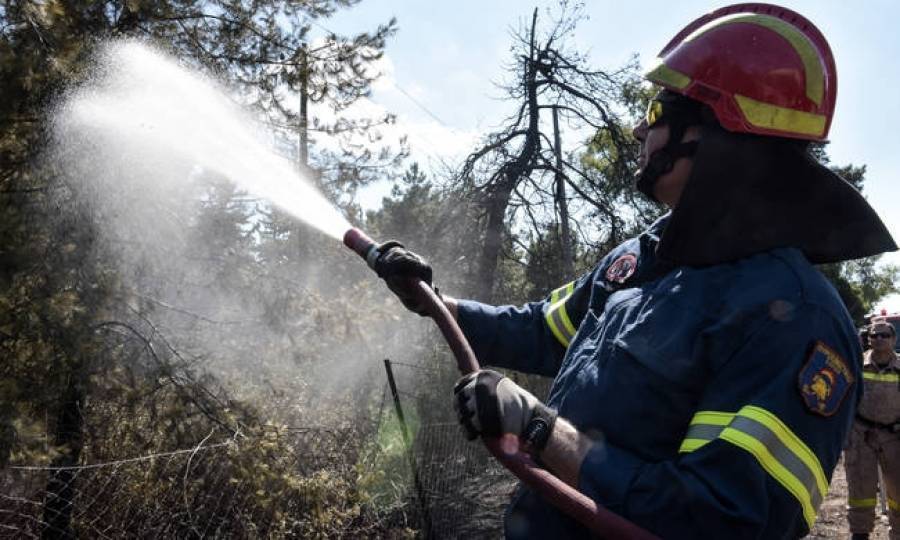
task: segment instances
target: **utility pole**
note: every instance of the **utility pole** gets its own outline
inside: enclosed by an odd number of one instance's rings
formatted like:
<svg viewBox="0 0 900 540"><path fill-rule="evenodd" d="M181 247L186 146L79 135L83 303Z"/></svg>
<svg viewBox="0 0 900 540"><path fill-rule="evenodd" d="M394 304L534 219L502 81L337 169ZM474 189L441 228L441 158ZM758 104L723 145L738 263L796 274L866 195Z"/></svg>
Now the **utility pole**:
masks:
<svg viewBox="0 0 900 540"><path fill-rule="evenodd" d="M302 175L308 174L309 167L308 160L308 126L309 74L308 51L305 43L302 43L300 51L301 56L300 73L300 99L299 122L299 138L298 161L298 167Z"/></svg>
<svg viewBox="0 0 900 540"><path fill-rule="evenodd" d="M308 109L309 93L309 53L305 41L301 46L299 51L300 57L299 77L300 87L299 119L298 126L298 144L297 167L300 182L312 182L309 165ZM294 240L297 260L302 260L308 255L309 251L306 245L309 235L308 231L297 221L291 228L291 235Z"/></svg>
<svg viewBox="0 0 900 540"><path fill-rule="evenodd" d="M574 256L572 248L573 244L569 224L569 218L566 194L565 177L563 173L563 165L558 115L558 107L553 106L552 111L554 134L554 148L556 160L555 183L555 196L560 222L560 239L563 261L563 270L566 280L574 278Z"/></svg>

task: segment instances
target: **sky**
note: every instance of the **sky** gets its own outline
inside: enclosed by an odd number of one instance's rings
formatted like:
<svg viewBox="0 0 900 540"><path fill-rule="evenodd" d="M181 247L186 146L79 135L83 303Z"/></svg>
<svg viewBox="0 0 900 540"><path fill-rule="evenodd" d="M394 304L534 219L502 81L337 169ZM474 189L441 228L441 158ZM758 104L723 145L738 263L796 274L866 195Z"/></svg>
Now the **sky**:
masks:
<svg viewBox="0 0 900 540"><path fill-rule="evenodd" d="M510 61L511 30L528 23L535 6L545 21L548 8L555 11L556 1L527 2L508 0L456 0L452 2L424 2L420 0L363 0L358 6L340 11L321 26L341 34L370 29L394 16L398 19L399 32L388 41L385 58L379 67L383 76L376 82L371 98L360 107L368 112L390 111L398 115L397 132L407 134L413 158L427 169L456 164L477 144L478 138L501 123L508 109L496 84L504 79L504 66ZM838 71L838 97L828 150L834 165L866 165L865 194L896 240L900 241L900 156L896 134L900 119L900 70L895 68L900 49L896 21L900 19L900 2L893 0L783 0L779 3L804 15L820 29L831 45ZM620 66L636 53L643 68L649 65L666 42L698 15L735 2L684 0L623 2L588 0L572 41L574 47L589 54L592 65L604 70ZM375 208L390 188L381 184L362 192L362 205ZM900 313L900 295L892 295L879 306ZM881 261L900 265L900 253L886 254Z"/></svg>

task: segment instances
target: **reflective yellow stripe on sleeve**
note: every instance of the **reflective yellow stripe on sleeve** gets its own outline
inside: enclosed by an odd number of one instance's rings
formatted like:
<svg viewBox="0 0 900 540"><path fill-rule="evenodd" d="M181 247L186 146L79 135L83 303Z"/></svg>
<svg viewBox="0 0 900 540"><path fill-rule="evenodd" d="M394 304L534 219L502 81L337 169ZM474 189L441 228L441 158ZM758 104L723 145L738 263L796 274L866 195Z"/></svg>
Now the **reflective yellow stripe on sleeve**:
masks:
<svg viewBox="0 0 900 540"><path fill-rule="evenodd" d="M852 508L874 508L877 502L875 498L856 499L850 498L848 500L848 505Z"/></svg>
<svg viewBox="0 0 900 540"><path fill-rule="evenodd" d="M900 375L893 373L885 373L883 374L865 371L863 373L863 378L866 380L872 380L882 382L889 382L896 383L900 382Z"/></svg>
<svg viewBox="0 0 900 540"><path fill-rule="evenodd" d="M551 295L550 304L545 314L545 320L552 333L563 346L567 347L576 333L576 329L572 323L565 306L565 302L572 294L574 290L574 281L573 281L553 291Z"/></svg>
<svg viewBox="0 0 900 540"><path fill-rule="evenodd" d="M692 452L717 439L723 440L752 454L762 468L798 500L809 528L813 525L817 510L827 491L828 485L826 477L817 457L780 419L767 410L754 406L746 406L736 413L713 411L702 411L695 414L680 449L681 453Z"/></svg>
<svg viewBox="0 0 900 540"><path fill-rule="evenodd" d="M682 453L694 451L699 448L718 437L724 427L731 423L735 415L732 413L727 413L711 411L702 411L695 414L690 424L689 430L679 450Z"/></svg>

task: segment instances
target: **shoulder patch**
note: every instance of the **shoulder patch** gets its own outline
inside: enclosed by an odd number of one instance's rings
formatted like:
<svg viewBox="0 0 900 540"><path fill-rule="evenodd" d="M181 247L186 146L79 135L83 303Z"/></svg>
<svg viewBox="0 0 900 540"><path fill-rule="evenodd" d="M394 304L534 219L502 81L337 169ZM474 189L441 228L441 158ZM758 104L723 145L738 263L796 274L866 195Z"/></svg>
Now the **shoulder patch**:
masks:
<svg viewBox="0 0 900 540"><path fill-rule="evenodd" d="M626 253L615 260L608 268L605 275L607 281L621 284L634 274L637 267L637 259L635 254L630 253Z"/></svg>
<svg viewBox="0 0 900 540"><path fill-rule="evenodd" d="M854 376L847 363L839 353L821 341L816 341L810 353L807 361L799 373L798 382L799 391L807 408L813 412L827 417L833 415L839 408L849 389L854 382Z"/></svg>

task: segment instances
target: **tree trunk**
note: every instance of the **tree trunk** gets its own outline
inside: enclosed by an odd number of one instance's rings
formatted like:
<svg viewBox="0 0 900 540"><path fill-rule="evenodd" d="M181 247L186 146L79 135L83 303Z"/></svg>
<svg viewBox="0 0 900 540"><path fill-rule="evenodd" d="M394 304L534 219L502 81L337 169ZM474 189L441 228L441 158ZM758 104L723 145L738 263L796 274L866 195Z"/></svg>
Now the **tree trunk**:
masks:
<svg viewBox="0 0 900 540"><path fill-rule="evenodd" d="M487 223L484 243L479 261L478 294L477 299L484 302L491 303L493 299L494 282L496 278L496 270L502 246L506 211L513 191L522 177L532 170L532 164L540 150L540 138L539 125L540 111L538 102L536 76L539 61L535 47L535 34L538 9L534 9L531 29L529 57L525 60L525 71L522 78L523 91L527 97L528 128L522 148L516 158L504 164L493 185L489 188L487 200Z"/></svg>
<svg viewBox="0 0 900 540"><path fill-rule="evenodd" d="M476 299L490 304L493 300L493 287L496 276L496 270L503 242L503 235L505 227L505 215L515 182L515 178L493 185L487 200L487 222L484 242L478 267L479 268L476 293Z"/></svg>
<svg viewBox="0 0 900 540"><path fill-rule="evenodd" d="M555 201L558 212L560 224L560 242L563 261L562 270L564 274L560 282L567 281L574 278L574 257L572 245L574 245L569 226L569 215L566 194L565 180L562 170L563 165L562 160L561 139L558 118L558 109L553 107L553 125L554 129L556 164L555 185Z"/></svg>
<svg viewBox="0 0 900 540"><path fill-rule="evenodd" d="M52 467L58 469L51 470L47 482L43 516L42 539L73 539L77 536L72 529L71 522L73 507L76 491L75 486L77 471L71 468L58 468L78 466L83 443L83 421L82 410L84 398L82 385L77 375L71 375L57 414L56 433L54 439L55 446L62 449L61 454L52 461ZM76 369L73 373L81 372Z"/></svg>

